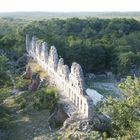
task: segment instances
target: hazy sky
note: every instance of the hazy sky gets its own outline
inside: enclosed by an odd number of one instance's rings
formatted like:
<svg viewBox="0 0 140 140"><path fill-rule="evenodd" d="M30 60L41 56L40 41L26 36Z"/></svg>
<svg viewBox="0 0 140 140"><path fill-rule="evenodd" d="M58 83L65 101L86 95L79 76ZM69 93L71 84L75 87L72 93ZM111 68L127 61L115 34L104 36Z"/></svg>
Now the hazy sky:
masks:
<svg viewBox="0 0 140 140"><path fill-rule="evenodd" d="M140 0L0 0L0 12L19 11L48 11L52 12L52 11L56 12L60 12L79 11L140 11Z"/></svg>

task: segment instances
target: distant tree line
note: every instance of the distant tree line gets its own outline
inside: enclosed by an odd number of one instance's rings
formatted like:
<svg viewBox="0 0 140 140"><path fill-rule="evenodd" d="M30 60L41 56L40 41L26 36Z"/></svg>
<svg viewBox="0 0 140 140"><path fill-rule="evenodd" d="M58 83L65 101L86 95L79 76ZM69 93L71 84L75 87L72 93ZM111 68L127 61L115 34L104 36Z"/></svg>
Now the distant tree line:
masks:
<svg viewBox="0 0 140 140"><path fill-rule="evenodd" d="M102 73L107 71L111 71L120 77L122 76L129 75L139 74L140 68L140 22L133 19L107 19L89 18L85 19L71 18L66 19L56 19L46 20L30 21L11 19L0 19L3 22L0 22L0 48L10 48L14 50L20 54L24 51L25 34L29 34L31 36L35 35L36 36L43 41L47 41L48 45L55 45L58 51L59 55L65 59L65 63L69 65L74 61L80 63L83 68L85 73L93 72L94 73Z"/></svg>

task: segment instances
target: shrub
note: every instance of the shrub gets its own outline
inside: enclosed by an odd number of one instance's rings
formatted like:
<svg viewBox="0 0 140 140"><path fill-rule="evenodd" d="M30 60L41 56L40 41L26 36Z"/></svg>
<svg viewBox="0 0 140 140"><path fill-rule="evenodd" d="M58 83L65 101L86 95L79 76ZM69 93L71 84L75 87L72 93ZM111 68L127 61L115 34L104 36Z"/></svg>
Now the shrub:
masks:
<svg viewBox="0 0 140 140"><path fill-rule="evenodd" d="M24 77L16 77L16 86L17 88L22 90L27 89L29 84L29 80L27 79L22 78Z"/></svg>
<svg viewBox="0 0 140 140"><path fill-rule="evenodd" d="M58 98L56 94L56 90L54 88L50 88L49 87L45 88L41 89L43 90L36 91L36 92L33 98L33 105L35 108L42 109L47 109L51 111L53 109L57 102Z"/></svg>
<svg viewBox="0 0 140 140"><path fill-rule="evenodd" d="M56 92L57 91L53 88L48 87L44 88L43 88L34 92L25 92L25 93L20 95L16 97L16 103L19 104L20 108L22 109L26 107L29 109L29 108L42 109L48 109L49 111L53 110L56 104L57 104L58 98Z"/></svg>
<svg viewBox="0 0 140 140"><path fill-rule="evenodd" d="M22 109L26 107L26 99L22 96L18 96L15 101L18 105L19 103L20 108Z"/></svg>
<svg viewBox="0 0 140 140"><path fill-rule="evenodd" d="M9 128L10 125L11 127L11 118L10 113L7 108L3 107L5 106L0 106L0 128L5 129Z"/></svg>
<svg viewBox="0 0 140 140"><path fill-rule="evenodd" d="M5 87L0 88L0 105L3 101L4 100L9 96L10 96L11 88L12 87L3 86Z"/></svg>

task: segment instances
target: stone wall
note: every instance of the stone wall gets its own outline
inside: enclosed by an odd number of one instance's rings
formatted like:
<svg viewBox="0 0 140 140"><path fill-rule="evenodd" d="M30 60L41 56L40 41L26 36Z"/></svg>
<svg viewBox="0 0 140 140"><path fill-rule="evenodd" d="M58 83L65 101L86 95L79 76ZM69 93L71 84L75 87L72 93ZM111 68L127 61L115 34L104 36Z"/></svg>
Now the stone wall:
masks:
<svg viewBox="0 0 140 140"><path fill-rule="evenodd" d="M42 43L41 43L35 38L37 37L32 37L32 38L31 42L28 35L26 35L26 49L29 55L35 59L39 65L41 65L44 70L46 70L49 75L51 82L56 85L59 90L63 92L67 98L74 103L74 104L85 117L90 118L92 117L93 113L93 102L91 98L86 94L85 89L85 81L82 68L81 67L78 63L74 62L74 64L73 62L70 70L66 64L65 66L63 58L60 58L59 60L56 48L53 46L50 47L50 51L46 42Z"/></svg>

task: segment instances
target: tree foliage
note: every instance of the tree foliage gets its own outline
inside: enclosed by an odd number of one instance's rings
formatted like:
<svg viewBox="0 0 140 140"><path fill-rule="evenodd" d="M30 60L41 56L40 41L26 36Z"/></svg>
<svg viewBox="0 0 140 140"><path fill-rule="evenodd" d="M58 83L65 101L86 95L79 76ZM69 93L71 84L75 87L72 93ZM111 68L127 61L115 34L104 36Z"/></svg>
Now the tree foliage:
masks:
<svg viewBox="0 0 140 140"><path fill-rule="evenodd" d="M23 28L23 32L31 35L32 36L33 34L40 37L44 40L47 40L49 45L55 45L59 52L60 56L62 56L69 65L74 61L79 62L83 67L85 72L102 72L110 70L117 74L124 75L131 74L135 66L135 72L132 73L137 73L140 65L138 64L139 58L138 51L139 53L139 36L140 24L138 21L131 19L103 19L89 18L85 19L71 18L66 20L58 19L54 19L46 21L36 21L31 23L27 25Z"/></svg>
<svg viewBox="0 0 140 140"><path fill-rule="evenodd" d="M117 74L121 76L130 75L140 75L139 72L140 66L139 62L140 58L140 40L139 42L140 34L140 22L133 19L124 19L126 18L118 19L105 19L91 18L81 19L77 18L59 19L56 18L48 20L35 20L37 21L18 19L2 18L0 24L0 48L6 50L10 50L16 52L18 56L22 54L25 50L25 34L29 34L31 36L35 35L42 40L47 42L49 46L55 45L58 51L59 55L65 59L66 63L70 65L74 61L76 61L82 65L85 72L91 72L95 73L108 71L112 71Z"/></svg>
<svg viewBox="0 0 140 140"><path fill-rule="evenodd" d="M107 100L103 110L111 117L112 121L112 136L116 138L123 139L139 139L140 137L140 98L140 78L136 78L132 79L131 77L128 77L125 81L120 84L119 86L122 91L123 95L122 99L118 99L110 98Z"/></svg>
<svg viewBox="0 0 140 140"><path fill-rule="evenodd" d="M2 85L7 81L8 77L7 73L6 72L7 68L5 67L7 67L6 63L8 60L9 59L5 56L0 56L0 87Z"/></svg>

